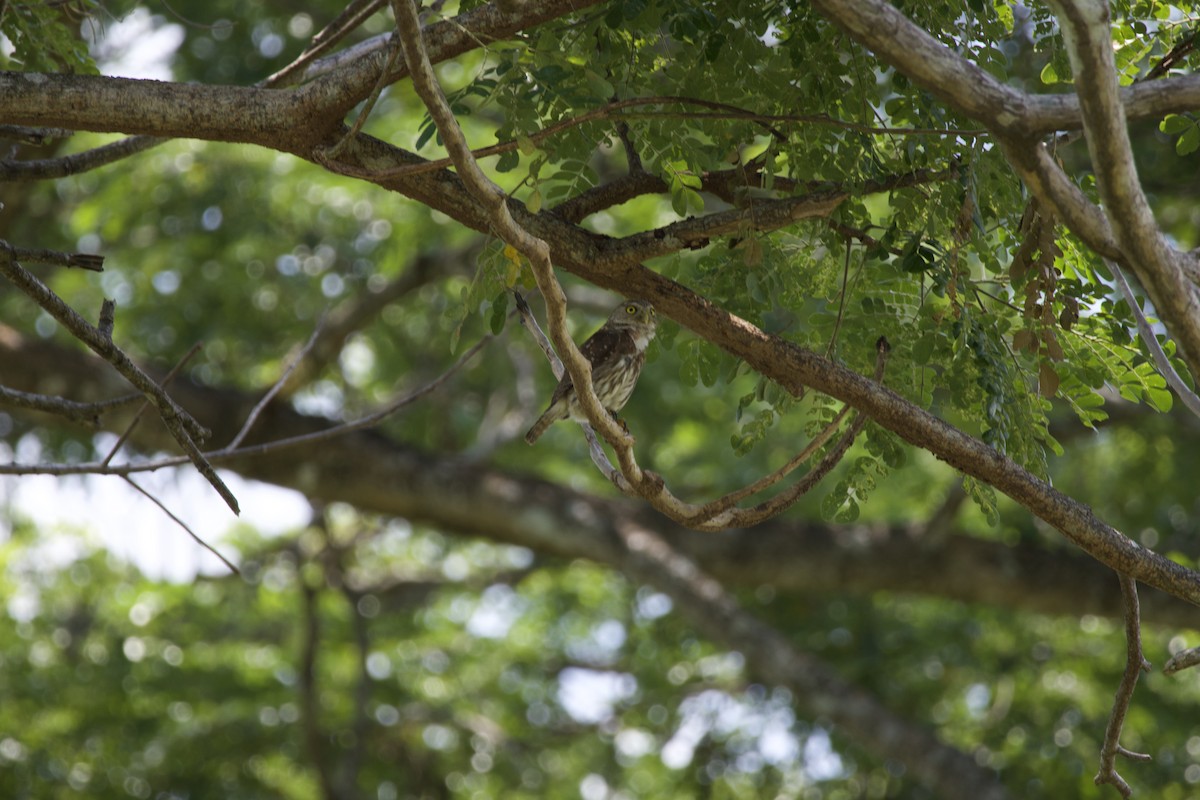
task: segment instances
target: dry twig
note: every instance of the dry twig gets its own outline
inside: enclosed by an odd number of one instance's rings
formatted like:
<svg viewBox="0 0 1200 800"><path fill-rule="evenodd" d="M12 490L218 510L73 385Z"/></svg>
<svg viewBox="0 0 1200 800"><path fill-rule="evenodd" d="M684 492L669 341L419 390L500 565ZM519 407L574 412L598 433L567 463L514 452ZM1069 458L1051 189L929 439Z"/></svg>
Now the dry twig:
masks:
<svg viewBox="0 0 1200 800"><path fill-rule="evenodd" d="M239 511L237 500L199 449L195 440L207 438L208 432L189 414L177 405L161 386L142 370L98 328L93 326L40 281L18 263L8 243L0 243L0 272L93 351L114 366L118 372L153 403L167 428L200 473L207 479L235 513Z"/></svg>
<svg viewBox="0 0 1200 800"><path fill-rule="evenodd" d="M50 413L96 428L100 426L100 415L143 398L141 394L132 394L104 401L86 403L69 400L61 397L25 392L0 386L0 404Z"/></svg>
<svg viewBox="0 0 1200 800"><path fill-rule="evenodd" d="M1194 647L1179 652L1173 655L1164 665L1163 672L1169 675L1194 666L1200 663L1200 647Z"/></svg>
<svg viewBox="0 0 1200 800"><path fill-rule="evenodd" d="M13 246L11 250L14 258L26 262L43 263L83 269L89 271L102 272L104 257L100 255L80 253L71 253L39 248L25 248Z"/></svg>
<svg viewBox="0 0 1200 800"><path fill-rule="evenodd" d="M215 556L235 574L241 574L236 566L213 547L196 534L185 522L173 513L157 498L127 475L123 475L122 479L152 502L187 533L195 542Z"/></svg>
<svg viewBox="0 0 1200 800"><path fill-rule="evenodd" d="M145 411L149 408L149 402L144 402L135 413L133 418L111 448L101 463L105 465L109 464L112 459L127 440L137 425ZM161 386L165 389L183 367L201 348L200 343L195 343L183 356L161 381Z"/></svg>

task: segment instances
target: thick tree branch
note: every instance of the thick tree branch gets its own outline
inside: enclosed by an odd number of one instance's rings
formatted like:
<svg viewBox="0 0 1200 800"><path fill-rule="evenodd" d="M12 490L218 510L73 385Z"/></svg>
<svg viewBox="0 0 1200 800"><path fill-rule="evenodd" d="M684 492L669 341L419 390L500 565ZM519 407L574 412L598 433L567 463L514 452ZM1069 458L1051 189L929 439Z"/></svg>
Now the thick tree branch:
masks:
<svg viewBox="0 0 1200 800"><path fill-rule="evenodd" d="M10 124L38 126L55 119L54 127L93 131L259 144L273 149L310 154L339 126L345 114L370 94L388 60L385 47L333 69L301 87L280 90L231 86L211 86L83 75L0 72L0 117ZM530 0L511 13L501 12L493 3L429 25L423 33L431 60L437 63L594 4L598 0ZM401 63L385 77L390 84L408 74Z"/></svg>

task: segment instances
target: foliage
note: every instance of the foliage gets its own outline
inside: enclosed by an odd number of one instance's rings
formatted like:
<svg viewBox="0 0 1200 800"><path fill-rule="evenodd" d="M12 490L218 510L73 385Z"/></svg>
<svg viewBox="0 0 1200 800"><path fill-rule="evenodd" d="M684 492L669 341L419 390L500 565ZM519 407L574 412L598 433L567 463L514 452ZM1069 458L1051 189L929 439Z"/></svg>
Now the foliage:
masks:
<svg viewBox="0 0 1200 800"><path fill-rule="evenodd" d="M335 770L358 764L354 782L362 796L572 796L586 780L635 796L688 797L701 790L732 796L790 795L849 799L866 793L926 797L893 766L875 764L848 742L833 750L821 721L796 720L786 694L746 681L739 654L721 652L693 636L665 596L586 563L529 563L529 551L461 541L395 524L375 526L351 549L334 554L320 539L306 541L326 558L327 577L390 578L366 593L341 592L289 552L268 543L243 540L249 581L209 577L189 586L153 582L76 539L77 558L50 569L29 549L36 532L19 524L3 554L3 588L15 620L0 639L9 700L0 711L0 789L9 797L313 797L321 783L308 738L317 735ZM1089 780L1121 657L1114 623L1098 618L1048 619L905 597L835 598L778 595L763 589L749 605L902 712L929 716L948 740L969 747L1026 797L1052 797ZM1195 691L1154 679L1140 693L1130 747L1152 747L1156 762L1139 772L1139 782L1169 799L1186 796L1176 780L1192 746ZM314 664L306 662L306 586L316 594L317 651ZM303 675L311 668L318 686L314 712ZM363 627L366 650L352 632Z"/></svg>
<svg viewBox="0 0 1200 800"><path fill-rule="evenodd" d="M602 789L632 797L928 797L901 765L880 761L821 719L797 718L786 692L752 683L739 656L698 638L663 594L593 564L561 561L343 508L345 531L295 531L269 542L242 531L248 580L203 578L190 587L153 582L88 545L61 567L39 561L40 532L9 510L0 589L15 623L0 632L7 701L0 711L0 796L318 797L324 791L314 749L362 796L602 796ZM870 375L880 335L893 345L886 386L1089 501L1104 518L1186 563L1197 563L1194 432L1164 415L1174 403L1103 263L1057 220L1036 208L990 137L868 54L804 3L617 0L493 43L438 69L472 145L512 145L484 166L533 213L551 211L637 169L660 180L661 190L602 209L583 223L598 236L622 236L713 212L808 192L845 191L829 218L803 219L779 231L741 230L649 265L752 324ZM382 434L425 451L536 473L581 490L612 490L585 462L575 429L557 425L532 452L518 439L554 383L530 338L512 320L511 290L531 288L530 271L513 249L474 237L433 210L278 152L175 139L122 163L49 183L3 185L5 236L29 245L106 253L104 274L48 268L38 274L90 319L105 296L118 300L116 340L140 361L167 369L202 341L185 373L200 383L262 391L321 319L412 281L363 323L293 405L307 413L345 419L428 382L486 334L496 337L439 398L414 405L381 426ZM1102 616L1052 617L928 596L780 594L765 584L741 597L748 607L879 697L995 770L1018 796L1063 797L1087 793L1122 654L1120 627ZM745 484L787 461L841 411L828 396L788 393L703 339L665 320L625 417L646 467L664 473L681 494L703 499ZM189 1L153 23L181 27L182 43L169 62L177 80L250 85L288 63L343 6ZM842 464L791 513L801 523L922 525L959 479L892 433L870 424ZM905 13L999 79L1051 94L1069 86L1071 70L1048 7L979 2L897 3ZM1151 678L1138 694L1125 746L1154 752L1132 780L1151 797L1182 798L1200 777L1191 685ZM1133 131L1163 221L1183 245L1197 245L1192 180L1200 131L1194 114L1175 114ZM8 2L0 20L5 70L89 71L77 19L52 4ZM1128 82L1194 35L1191 4L1114 3L1114 48ZM367 130L433 160L444 154L432 123L405 87L390 88L375 108ZM971 535L1008 541L1055 541L983 483L965 482L976 506L960 516ZM0 444L5 455L36 439L62 460L87 460L101 442L17 414L0 413ZM0 292L0 319L27 334L68 348L72 339L17 292ZM613 299L565 275L576 340L594 331ZM312 696L305 697L304 623L315 620L321 633ZM110 139L81 133L36 153L39 158L84 151ZM1086 196L1097 196L1080 144L1061 154ZM391 17L379 13L346 40L351 45L390 28ZM581 686L609 701L590 711L571 696ZM128 3L97 11L113 27L136 7ZM733 170L742 182L724 194L708 189ZM1154 629L1148 643L1161 655L1173 635ZM1189 51L1175 69L1191 71L1198 56Z"/></svg>
<svg viewBox="0 0 1200 800"><path fill-rule="evenodd" d="M0 51L0 67L7 70L95 72L95 67L86 45L76 33L79 20L94 10L97 4L96 0L81 0L63 3L25 2L17 1L0 5L0 32L10 45L9 52Z"/></svg>

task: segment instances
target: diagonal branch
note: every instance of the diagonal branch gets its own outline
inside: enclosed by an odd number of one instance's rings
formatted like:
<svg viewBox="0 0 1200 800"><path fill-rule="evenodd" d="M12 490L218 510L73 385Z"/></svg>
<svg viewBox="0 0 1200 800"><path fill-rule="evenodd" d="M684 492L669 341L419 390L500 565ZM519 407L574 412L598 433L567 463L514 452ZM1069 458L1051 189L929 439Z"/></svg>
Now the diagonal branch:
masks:
<svg viewBox="0 0 1200 800"><path fill-rule="evenodd" d="M1159 228L1138 179L1115 64L1107 3L1051 0L1068 48L1088 146L1101 199L1116 239L1129 265L1142 283L1194 375L1200 375L1200 299L1185 270L1186 255L1172 246Z"/></svg>
<svg viewBox="0 0 1200 800"><path fill-rule="evenodd" d="M1153 359L1160 373L1192 414L1200 417L1200 397L1184 381L1178 373L1163 350L1150 324L1142 311L1139 301L1133 292L1120 267L1114 262L1106 260L1106 264L1112 273L1118 287L1134 315L1139 335Z"/></svg>
<svg viewBox="0 0 1200 800"><path fill-rule="evenodd" d="M0 273L28 295L77 338L109 363L154 405L167 428L197 469L212 485L235 513L239 512L237 500L196 445L194 438L206 439L209 433L189 414L177 405L164 389L142 370L101 330L91 325L39 280L23 268L13 256L11 247L0 241Z"/></svg>
<svg viewBox="0 0 1200 800"><path fill-rule="evenodd" d="M539 288L546 301L551 336L574 383L576 395L589 421L615 449L624 476L639 494L648 497L662 494L662 480L641 471L633 456L633 441L604 410L592 386L590 365L578 350L566 328L565 296L555 276L548 243L530 233L514 220L507 203L507 195L484 174L475 160L434 73L423 41L416 8L411 0L393 0L392 6L414 88L425 104L460 175L477 205L482 207L490 223L506 243L510 244L529 260Z"/></svg>
<svg viewBox="0 0 1200 800"><path fill-rule="evenodd" d="M165 514L188 534L196 543L216 557L235 575L241 575L240 571L233 563L197 534L181 519L167 508L164 503L127 475L121 476L125 482L152 502Z"/></svg>

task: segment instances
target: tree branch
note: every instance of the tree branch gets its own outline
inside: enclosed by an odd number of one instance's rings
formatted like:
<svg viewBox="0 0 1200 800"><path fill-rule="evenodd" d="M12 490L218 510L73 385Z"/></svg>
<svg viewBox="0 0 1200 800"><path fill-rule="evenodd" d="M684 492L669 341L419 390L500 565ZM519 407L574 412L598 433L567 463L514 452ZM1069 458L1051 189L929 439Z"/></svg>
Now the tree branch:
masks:
<svg viewBox="0 0 1200 800"><path fill-rule="evenodd" d="M0 404L59 415L66 419L96 428L100 427L100 415L143 398L141 394L131 394L105 401L83 403L59 397L21 391L0 386Z"/></svg>
<svg viewBox="0 0 1200 800"><path fill-rule="evenodd" d="M1119 742L1126 714L1141 672L1150 670L1150 665L1142 653L1140 633L1140 613L1135 580L1124 575L1118 575L1125 604L1125 629L1127 645L1127 662L1116 696L1105 734L1101 755L1100 769L1094 779L1095 785L1112 784L1126 799L1133 794L1128 784L1115 770L1115 761L1118 755L1140 761L1151 761L1150 755L1132 752L1121 746Z"/></svg>
<svg viewBox="0 0 1200 800"><path fill-rule="evenodd" d="M1194 284L1185 275L1185 255L1171 246L1160 230L1141 187L1134 162L1115 65L1107 4L1066 0L1051 0L1068 48L1087 141L1101 199L1115 237L1125 257L1123 261L1132 268L1179 347L1193 374L1200 376L1200 304Z"/></svg>
<svg viewBox="0 0 1200 800"><path fill-rule="evenodd" d="M8 244L0 242L0 272L29 296L77 338L112 365L156 407L160 417L177 442L198 470L216 490L235 514L239 512L237 500L198 448L192 437L206 438L208 433L193 417L177 405L173 399L100 330L92 326L35 277L19 266Z"/></svg>
<svg viewBox="0 0 1200 800"><path fill-rule="evenodd" d="M167 140L150 136L132 136L121 140L82 152L50 159L30 160L0 159L0 181L10 182L55 179L83 173L107 165L152 148Z"/></svg>
<svg viewBox="0 0 1200 800"><path fill-rule="evenodd" d="M446 148L467 188L501 238L528 259L546 304L551 336L573 382L576 395L589 421L615 449L624 477L635 491L648 499L664 496L665 488L660 479L641 470L634 457L632 439L603 408L592 386L590 365L575 345L566 327L565 308L566 298L554 274L549 245L517 223L509 210L507 195L483 173L474 158L433 71L422 37L413 0L392 0L392 6L414 87L435 122Z"/></svg>
<svg viewBox="0 0 1200 800"><path fill-rule="evenodd" d="M1139 335L1161 374L1187 408L1193 414L1200 418L1200 397L1188 387L1169 360L1158 341L1154 332L1141 309L1140 302L1133 292L1120 267L1114 262L1106 260L1106 264L1109 268L1120 291L1134 315Z"/></svg>

